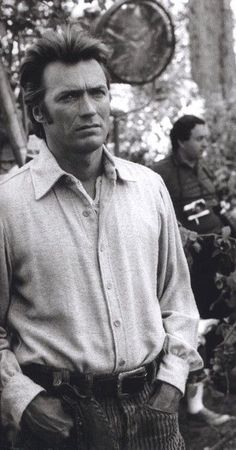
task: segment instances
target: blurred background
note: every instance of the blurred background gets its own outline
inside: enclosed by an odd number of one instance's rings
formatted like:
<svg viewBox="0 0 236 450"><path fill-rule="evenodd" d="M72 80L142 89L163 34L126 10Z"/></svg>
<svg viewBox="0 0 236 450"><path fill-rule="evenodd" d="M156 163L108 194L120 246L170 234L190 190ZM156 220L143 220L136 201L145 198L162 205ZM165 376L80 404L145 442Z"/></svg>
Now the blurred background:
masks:
<svg viewBox="0 0 236 450"><path fill-rule="evenodd" d="M173 123L184 114L192 114L204 118L209 128L208 146L203 156L212 174L218 199L228 202L236 221L236 65L235 61L236 43L236 0L69 0L65 1L11 0L0 0L0 178L5 177L8 172L13 172L39 152L39 140L33 133L27 116L19 83L19 67L27 47L47 29L60 30L61 26L67 23L81 24L94 30L109 45L111 52L111 122L107 145L111 152L123 158L146 165L151 168L170 151L169 133ZM182 229L182 240L190 269L196 256L207 239L211 239L212 250L209 258L213 259L220 256L223 269L215 274L215 282L220 295L216 302L224 302L232 308L232 313L219 330L224 342L215 353L209 378L209 390L206 399L208 406L219 412L227 412L236 416L236 242L226 226L221 235L202 236ZM229 424L221 431L206 427L201 430L189 425L183 411L181 425L188 449L192 450L211 449L232 450L236 448L236 431ZM225 268L230 263L233 269L227 276Z"/></svg>
<svg viewBox="0 0 236 450"><path fill-rule="evenodd" d="M216 181L218 190L233 189L236 182L236 126L236 81L235 72L236 0L207 1L203 0L163 0L159 2L140 0L126 2L110 0L70 0L66 1L0 0L0 113L0 129L1 173L5 173L16 161L20 165L26 154L25 137L29 152L37 151L37 141L30 134L30 127L26 117L18 81L18 69L26 47L36 38L48 28L59 29L61 25L70 22L83 22L105 34L112 51L114 74L111 90L112 96L112 111L111 130L108 143L111 150L122 157L144 164L151 167L154 162L164 157L169 150L169 132L172 122L185 113L190 113L204 117L210 128L209 148L205 155L216 175ZM145 67L147 71L136 80L134 74L138 60L138 71ZM9 138L13 149L13 156L6 146ZM6 95L14 97L10 102ZM9 81L10 91L5 88ZM129 69L134 72L127 75ZM109 15L116 6L116 11ZM123 40L123 47L119 47Z"/></svg>

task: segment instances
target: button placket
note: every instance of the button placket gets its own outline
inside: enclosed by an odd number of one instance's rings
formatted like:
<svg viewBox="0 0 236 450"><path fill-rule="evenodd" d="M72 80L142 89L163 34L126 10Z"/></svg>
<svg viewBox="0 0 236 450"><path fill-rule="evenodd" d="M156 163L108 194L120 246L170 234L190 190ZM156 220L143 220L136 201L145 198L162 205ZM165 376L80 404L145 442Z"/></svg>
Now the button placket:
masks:
<svg viewBox="0 0 236 450"><path fill-rule="evenodd" d="M121 320L116 317L121 317L121 313L119 305L119 299L117 298L116 289L112 282L113 276L111 269L109 257L109 247L110 243L106 241L105 226L106 221L114 186L109 183L104 183L102 190L101 202L100 206L99 225L98 257L101 271L101 279L103 283L105 297L108 307L110 319L111 329L114 341L115 362L116 360L115 371L126 364L124 357L126 358L126 340Z"/></svg>
<svg viewBox="0 0 236 450"><path fill-rule="evenodd" d="M113 286L111 281L106 281L105 286L105 294L106 300L109 306L111 321L112 332L114 339L115 346L116 368L117 371L121 367L125 366L126 362L124 358L126 354L125 344L126 340L124 336L123 337L124 331L122 324L122 321L120 317L119 301L116 297L114 286ZM103 240L103 244L100 245L100 263L102 278L107 278L111 275L110 270L110 266L107 260L106 253L102 252L101 253L101 249L104 250L103 246L105 245Z"/></svg>

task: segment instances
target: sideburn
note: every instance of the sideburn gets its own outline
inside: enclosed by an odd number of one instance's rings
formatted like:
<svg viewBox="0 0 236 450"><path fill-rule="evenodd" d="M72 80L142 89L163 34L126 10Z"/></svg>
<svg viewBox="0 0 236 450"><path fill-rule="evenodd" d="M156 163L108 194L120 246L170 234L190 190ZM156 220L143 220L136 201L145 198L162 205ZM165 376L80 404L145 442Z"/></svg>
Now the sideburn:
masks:
<svg viewBox="0 0 236 450"><path fill-rule="evenodd" d="M41 107L40 105L41 109L43 115L46 120L47 124L49 124L49 125L54 123L54 122L49 112L47 107L43 101L41 105Z"/></svg>

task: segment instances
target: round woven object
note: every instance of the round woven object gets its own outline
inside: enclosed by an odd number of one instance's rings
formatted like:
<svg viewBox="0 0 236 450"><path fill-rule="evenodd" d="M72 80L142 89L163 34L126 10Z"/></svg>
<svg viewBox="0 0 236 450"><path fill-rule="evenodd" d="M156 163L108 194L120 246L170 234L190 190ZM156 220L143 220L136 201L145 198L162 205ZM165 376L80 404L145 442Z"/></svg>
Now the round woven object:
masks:
<svg viewBox="0 0 236 450"><path fill-rule="evenodd" d="M170 61L173 55L175 45L174 28L170 17L166 10L159 3L154 0L119 0L100 18L96 26L96 32L102 37L104 41L111 49L110 69L112 76L112 81L133 84L144 84L152 81L162 73Z"/></svg>

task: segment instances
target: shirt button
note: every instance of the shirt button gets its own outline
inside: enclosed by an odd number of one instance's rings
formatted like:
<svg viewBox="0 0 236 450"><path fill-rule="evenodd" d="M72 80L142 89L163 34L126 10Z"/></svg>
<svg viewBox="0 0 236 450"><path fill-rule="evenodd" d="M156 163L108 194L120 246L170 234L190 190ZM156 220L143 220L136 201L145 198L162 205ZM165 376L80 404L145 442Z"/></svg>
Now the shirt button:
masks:
<svg viewBox="0 0 236 450"><path fill-rule="evenodd" d="M110 290L112 289L112 285L111 284L107 284L107 289Z"/></svg>
<svg viewBox="0 0 236 450"><path fill-rule="evenodd" d="M116 320L115 322L114 320L114 326L118 328L118 326L119 328L121 324L120 320Z"/></svg>
<svg viewBox="0 0 236 450"><path fill-rule="evenodd" d="M88 217L89 216L91 212L88 210L84 210L82 214L83 214L84 217Z"/></svg>
<svg viewBox="0 0 236 450"><path fill-rule="evenodd" d="M119 366L124 366L126 362L124 361L126 360L121 359L119 362Z"/></svg>

